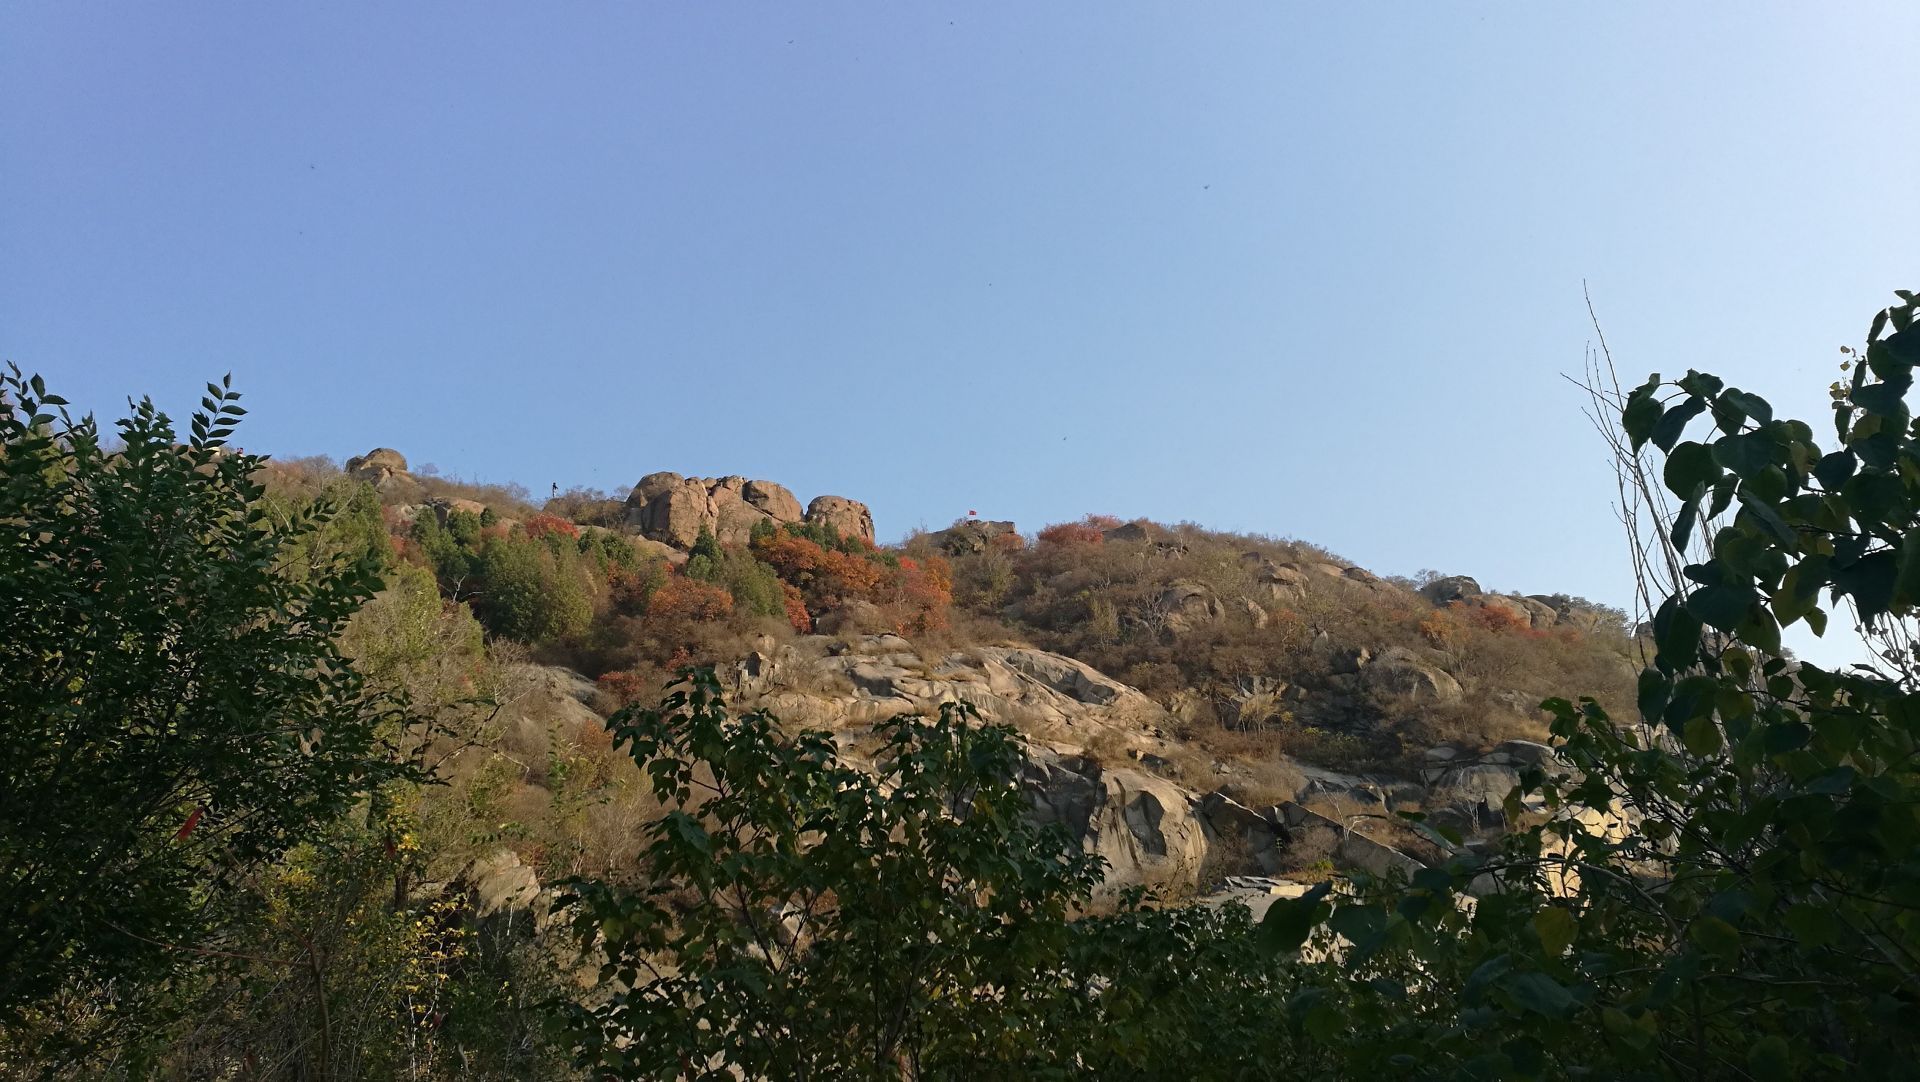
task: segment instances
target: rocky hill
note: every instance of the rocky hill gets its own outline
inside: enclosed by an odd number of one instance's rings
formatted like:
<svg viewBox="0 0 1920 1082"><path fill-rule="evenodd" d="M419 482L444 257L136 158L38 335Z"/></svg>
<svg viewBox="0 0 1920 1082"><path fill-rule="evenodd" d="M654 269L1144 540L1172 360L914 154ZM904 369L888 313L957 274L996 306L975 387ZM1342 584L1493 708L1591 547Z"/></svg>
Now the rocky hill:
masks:
<svg viewBox="0 0 1920 1082"><path fill-rule="evenodd" d="M964 699L986 719L1015 726L1030 742L1036 814L1063 823L1109 861L1111 888L1139 884L1184 894L1247 874L1312 879L1342 865L1413 867L1436 854L1395 812L1414 811L1468 839L1497 835L1518 769L1547 755L1536 704L1548 695L1595 694L1626 715L1638 650L1620 613L1564 595L1492 593L1468 575L1381 576L1305 542L1095 516L1023 534L1014 523L972 520L878 545L869 508L850 498L823 494L806 503L775 481L649 473L624 494L574 490L537 503L523 491L415 475L400 452L383 448L349 460L343 471L317 460L271 468L268 488L289 501L329 493L349 506L334 532L429 581L452 612L474 614L502 663L511 725L481 735L492 758L453 785L464 800L478 787L526 837L512 848L546 873L558 816L581 772L538 768L577 755L617 773L598 719L625 703L648 700L679 665L714 665L740 706L768 709L790 724L828 729L852 756L870 754L874 726L891 715ZM573 810L575 833L618 832L612 809Z"/></svg>

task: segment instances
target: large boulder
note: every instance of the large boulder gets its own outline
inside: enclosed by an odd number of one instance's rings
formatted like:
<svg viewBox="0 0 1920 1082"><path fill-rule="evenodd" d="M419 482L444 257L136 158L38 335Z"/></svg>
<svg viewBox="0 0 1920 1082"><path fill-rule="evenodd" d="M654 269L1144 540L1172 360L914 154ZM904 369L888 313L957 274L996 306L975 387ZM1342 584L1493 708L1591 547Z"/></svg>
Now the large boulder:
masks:
<svg viewBox="0 0 1920 1082"><path fill-rule="evenodd" d="M1558 624L1571 627L1583 632L1591 632L1605 628L1626 632L1630 627L1621 612L1564 595L1550 595L1537 594L1528 596L1529 600L1540 603L1554 611Z"/></svg>
<svg viewBox="0 0 1920 1082"><path fill-rule="evenodd" d="M410 479L407 461L399 452L390 448L377 448L364 455L349 458L344 466L347 474L354 479L371 483L378 487L386 487L396 482Z"/></svg>
<svg viewBox="0 0 1920 1082"><path fill-rule="evenodd" d="M475 912L482 917L523 912L533 914L538 921L547 915L541 885L534 870L523 863L514 851L503 848L469 862L458 876L458 882L467 886L471 893Z"/></svg>
<svg viewBox="0 0 1920 1082"><path fill-rule="evenodd" d="M1177 544L1178 540L1169 530L1148 520L1139 519L1102 531L1103 540L1110 542L1151 542L1159 544Z"/></svg>
<svg viewBox="0 0 1920 1082"><path fill-rule="evenodd" d="M1169 584L1156 599L1154 609L1162 618L1166 629L1175 635L1187 633L1197 627L1220 618L1226 610L1210 588L1198 583L1181 580Z"/></svg>
<svg viewBox="0 0 1920 1082"><path fill-rule="evenodd" d="M808 635L783 644L759 644L768 661L756 664L756 679L746 682L740 706L764 708L792 723L851 730L901 713L932 713L944 702L969 701L987 721L1013 725L1034 744L1064 754L1079 754L1096 745L1115 759L1131 750L1162 749L1174 719L1152 699L1077 660L1029 648L984 646L924 656L905 640L893 634L861 634L849 627L836 635Z"/></svg>
<svg viewBox="0 0 1920 1082"><path fill-rule="evenodd" d="M1437 578L1420 588L1420 594L1437 605L1444 605L1480 596L1483 592L1479 583L1470 576L1458 575Z"/></svg>
<svg viewBox="0 0 1920 1082"><path fill-rule="evenodd" d="M1108 867L1102 890L1114 894L1129 887L1143 886L1163 891L1186 892L1197 887L1210 845L1209 831L1198 814L1193 796L1171 782L1130 768L1106 769L1086 757L1036 756L1027 771L1026 782L1038 821L1059 824L1089 852L1102 856Z"/></svg>
<svg viewBox="0 0 1920 1082"><path fill-rule="evenodd" d="M812 500L806 509L804 520L811 525L820 524L830 526L842 537L855 536L870 545L875 541L874 523L869 508L861 502L839 496L823 495Z"/></svg>
<svg viewBox="0 0 1920 1082"><path fill-rule="evenodd" d="M486 513L487 507L478 501L461 498L436 498L429 501L427 505L432 511L440 525L445 526L449 518L454 514L466 514L478 517Z"/></svg>
<svg viewBox="0 0 1920 1082"><path fill-rule="evenodd" d="M691 548L703 530L712 532L723 545L746 544L760 523L784 524L801 521L799 502L790 491L775 483L732 476L717 478L689 478L670 472L658 472L641 478L627 500L626 523L644 537L684 550Z"/></svg>
<svg viewBox="0 0 1920 1082"><path fill-rule="evenodd" d="M740 493L745 502L776 522L784 523L801 521L803 514L801 504L790 490L779 484L762 480L745 481Z"/></svg>
<svg viewBox="0 0 1920 1082"><path fill-rule="evenodd" d="M1531 628L1535 630L1543 630L1555 627L1559 620L1558 612L1551 606L1530 597L1516 597L1504 598L1523 608L1527 615Z"/></svg>
<svg viewBox="0 0 1920 1082"><path fill-rule="evenodd" d="M965 556L984 552L998 544L1011 544L1000 540L1004 538L1019 538L1014 521L968 519L956 522L950 527L930 535L929 540L943 552L951 556Z"/></svg>
<svg viewBox="0 0 1920 1082"><path fill-rule="evenodd" d="M1456 679L1437 665L1432 664L1405 648L1393 647L1360 665L1361 679L1368 690L1409 699L1417 702L1450 703L1460 701L1464 690Z"/></svg>
<svg viewBox="0 0 1920 1082"><path fill-rule="evenodd" d="M1214 791L1201 798L1197 806L1198 813L1208 828L1215 866L1231 874L1253 872L1269 873L1278 870L1283 829L1275 818L1242 805L1221 792Z"/></svg>
<svg viewBox="0 0 1920 1082"><path fill-rule="evenodd" d="M1294 604L1306 596L1307 575L1295 566L1279 564L1269 557L1256 551L1242 553L1241 562L1255 578L1257 590L1273 601Z"/></svg>

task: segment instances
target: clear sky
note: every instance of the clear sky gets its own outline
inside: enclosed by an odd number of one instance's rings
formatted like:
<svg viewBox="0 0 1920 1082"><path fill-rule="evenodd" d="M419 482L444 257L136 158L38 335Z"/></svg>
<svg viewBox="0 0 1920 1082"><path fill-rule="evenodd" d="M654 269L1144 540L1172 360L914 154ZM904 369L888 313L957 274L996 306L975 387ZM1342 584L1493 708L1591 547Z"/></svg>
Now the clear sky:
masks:
<svg viewBox="0 0 1920 1082"><path fill-rule="evenodd" d="M1628 600L1605 463L1568 384L1590 339L1582 279L1629 376L1705 367L1816 420L1840 355L1894 288L1920 285L1920 160L1910 135L1920 8L1910 4L952 4L16 3L0 28L0 353L106 415L137 393L184 413L206 379L231 370L251 409L249 449L343 457L383 444L467 478L622 489L652 470L756 476L869 501L885 537L976 510L1029 528L1094 511L1311 539L1382 573L1469 572L1490 587Z"/></svg>

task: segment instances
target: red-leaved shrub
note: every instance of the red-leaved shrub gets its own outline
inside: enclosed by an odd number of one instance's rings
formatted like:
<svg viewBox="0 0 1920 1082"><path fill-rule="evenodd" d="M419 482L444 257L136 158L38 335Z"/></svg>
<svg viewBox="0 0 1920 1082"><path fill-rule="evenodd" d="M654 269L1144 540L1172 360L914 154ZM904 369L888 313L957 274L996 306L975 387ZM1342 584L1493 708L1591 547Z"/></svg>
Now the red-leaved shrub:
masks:
<svg viewBox="0 0 1920 1082"><path fill-rule="evenodd" d="M554 535L570 539L578 539L580 529L573 523L554 514L540 513L529 517L523 525L528 538L540 539L550 535Z"/></svg>

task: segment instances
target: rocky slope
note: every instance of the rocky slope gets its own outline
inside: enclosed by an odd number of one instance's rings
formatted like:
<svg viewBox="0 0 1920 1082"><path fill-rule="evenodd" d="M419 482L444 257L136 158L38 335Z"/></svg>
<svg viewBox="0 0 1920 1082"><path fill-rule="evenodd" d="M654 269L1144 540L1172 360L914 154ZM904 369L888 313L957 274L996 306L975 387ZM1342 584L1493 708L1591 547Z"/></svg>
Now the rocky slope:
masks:
<svg viewBox="0 0 1920 1082"><path fill-rule="evenodd" d="M1246 780L1246 765L1205 757L1169 734L1173 717L1143 694L1069 658L1032 649L983 646L928 656L897 635L852 637L809 636L782 643L767 640L722 675L736 706L772 711L790 726L828 729L856 762L877 750L876 727L894 715L937 711L943 703L965 701L990 720L1013 725L1028 740L1033 763L1026 777L1038 819L1059 824L1109 863L1108 890L1144 885L1177 897L1208 889L1230 876L1285 874L1292 866L1288 849L1306 841L1332 866L1411 871L1432 854L1404 848L1410 837L1382 840L1368 831L1396 810L1419 810L1468 836L1487 837L1504 827L1500 805L1525 765L1549 760L1545 747L1517 741L1480 755L1445 746L1432 749L1418 779L1346 773L1287 762L1289 786L1252 807L1234 799L1236 783ZM536 748L597 718L584 704L596 700L594 684L564 669L529 666L506 717L508 744Z"/></svg>
<svg viewBox="0 0 1920 1082"><path fill-rule="evenodd" d="M625 497L551 502L543 513L411 474L401 454L383 447L346 463L347 476L373 486L398 532L427 510L444 527L461 512L478 517L499 540L522 536L520 519L570 517L581 540L610 535L677 569L703 533L747 563L778 558L750 544L757 534L824 527L853 547L835 558L880 561L895 570L939 564L963 582L952 607L997 628L988 636L867 634L880 607L854 593L837 594L814 579L785 580L789 601L810 606L793 625L835 628L838 635L790 633L734 615L728 632L690 644L682 625L675 657L717 663L738 706L768 709L791 725L830 729L854 758L875 751L875 727L890 717L964 700L988 720L1015 726L1030 744L1035 815L1064 827L1109 862L1109 889L1140 885L1183 895L1236 875L1321 875L1340 866L1409 870L1440 854L1393 813L1411 810L1466 838L1486 840L1504 829L1503 801L1524 768L1551 757L1544 745L1484 733L1537 732L1535 684L1606 681L1631 687L1633 668L1614 613L1564 596L1493 593L1466 575L1390 580L1304 544L1093 517L1024 537L1012 522L969 520L877 550L871 511L855 500L824 494L804 506L790 489L767 480L646 474ZM531 762L551 744L594 728L607 699L586 676L552 664L528 668L502 738ZM645 634L657 612L648 608L595 626L601 635ZM565 650L535 646L551 662ZM1440 742L1434 730L1470 735Z"/></svg>

